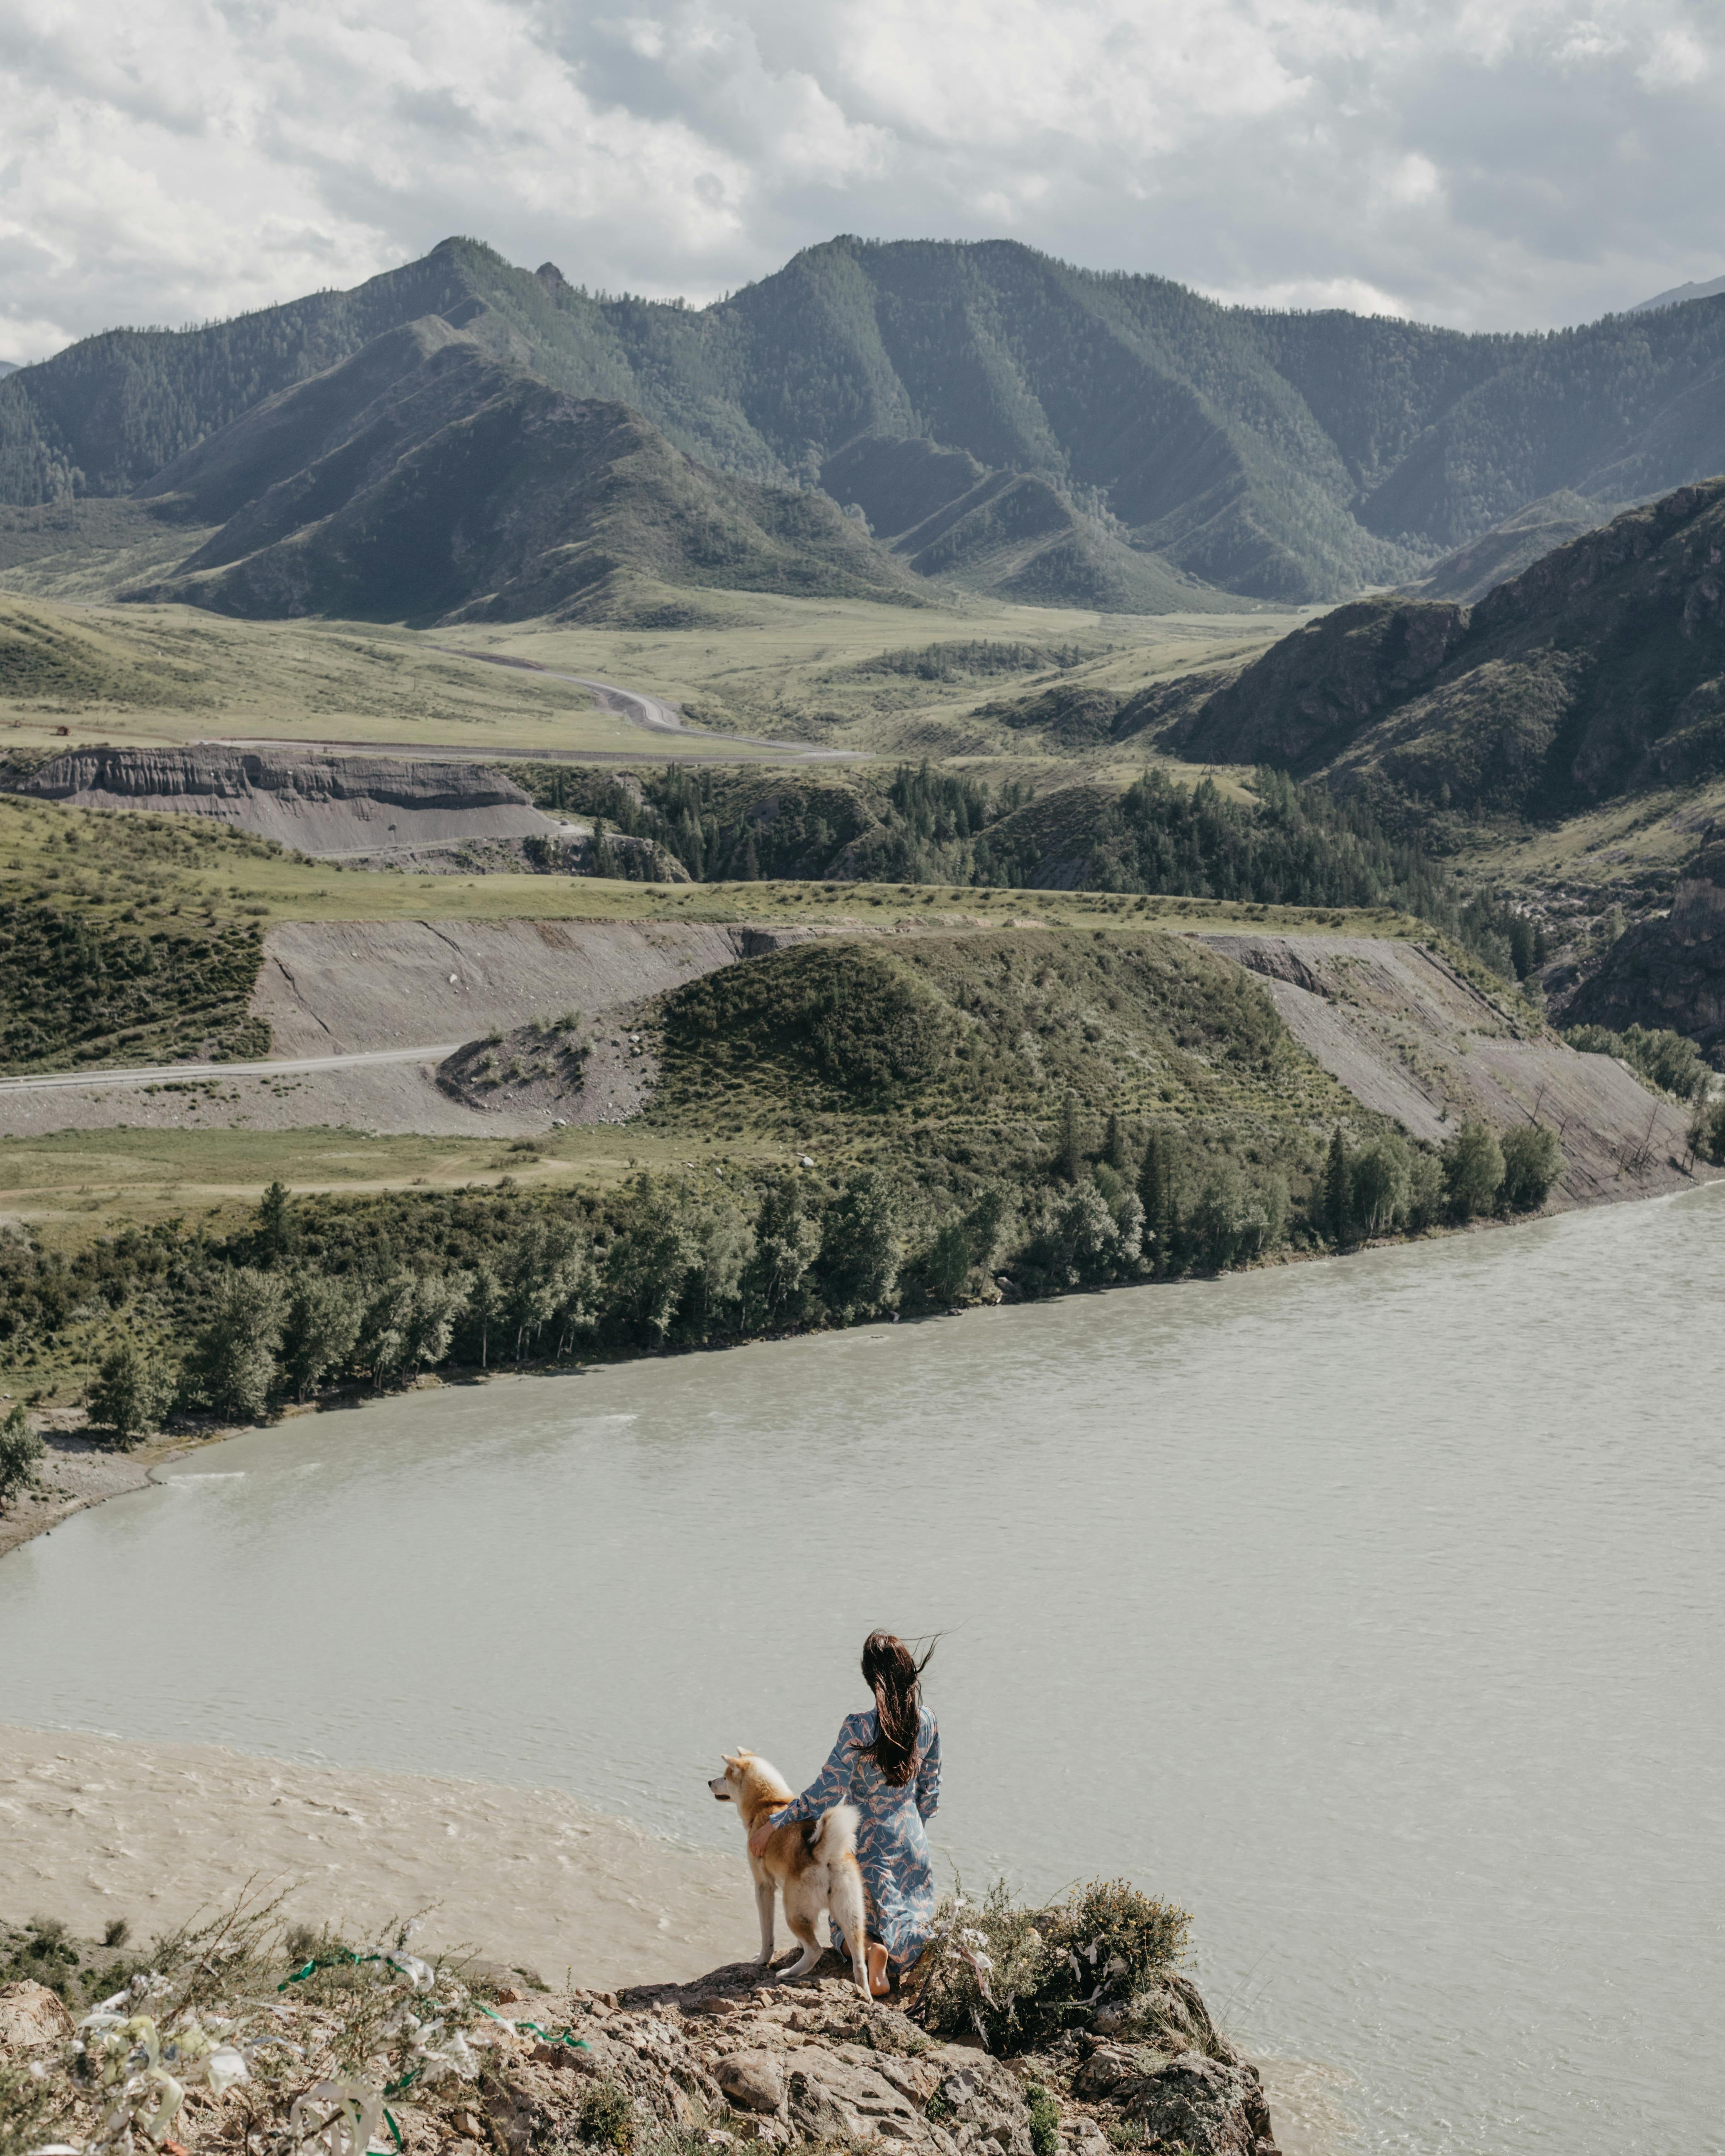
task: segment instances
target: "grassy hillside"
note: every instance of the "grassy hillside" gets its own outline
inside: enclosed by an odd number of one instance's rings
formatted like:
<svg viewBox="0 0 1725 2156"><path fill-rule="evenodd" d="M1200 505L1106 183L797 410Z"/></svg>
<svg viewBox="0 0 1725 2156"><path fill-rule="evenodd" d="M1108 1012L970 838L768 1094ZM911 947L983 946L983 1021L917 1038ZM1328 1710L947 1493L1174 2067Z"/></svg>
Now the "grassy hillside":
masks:
<svg viewBox="0 0 1725 2156"><path fill-rule="evenodd" d="M951 934L888 947L826 942L791 949L706 976L663 998L664 1076L649 1116L649 1126L844 1132L857 1144L881 1131L942 1148L993 1141L1050 1144L1069 1093L1097 1125L1108 1114L1174 1116L1186 1127L1297 1129L1358 1112L1353 1101L1292 1043L1255 977L1175 936L1098 931Z"/></svg>
<svg viewBox="0 0 1725 2156"><path fill-rule="evenodd" d="M861 437L928 442L969 459L980 471L1039 481L1065 507L1186 575L1243 593L1301 602L1394 578L1564 489L1605 504L1641 497L1725 467L1717 403L1706 392L1725 350L1725 299L1617 318L1548 336L1471 336L1343 314L1278 315L1220 307L1162 279L1080 272L1013 243L878 244L846 238L804 251L776 275L704 311L602 296L571 286L551 264L530 275L475 241L455 240L349 293L326 293L203 331L107 333L0 382L0 499L23 504L132 489L264 399L352 358L377 337L438 316L499 359L521 360L566 393L628 402L703 463L762 480L810 482ZM1104 546L1040 573L1096 603L1096 577L1118 553Z"/></svg>
<svg viewBox="0 0 1725 2156"><path fill-rule="evenodd" d="M861 886L768 880L673 886L529 874L463 877L367 872L302 859L249 834L193 818L86 810L0 794L0 1069L14 1071L264 1055L268 1045L244 1010L270 925L287 921L487 919L788 921L922 928L957 920L1017 919L1052 927L1117 921L1332 925L1343 917L1331 909L1069 893L1038 895L882 882ZM1413 920L1386 905L1368 916L1381 933L1415 933Z"/></svg>
<svg viewBox="0 0 1725 2156"><path fill-rule="evenodd" d="M273 857L276 850L242 834L203 829L186 819L47 814L16 799L0 798L0 1068L11 1071L266 1054L268 1029L249 1019L246 1006L262 960L262 907L241 902L233 885L219 890L214 879Z"/></svg>

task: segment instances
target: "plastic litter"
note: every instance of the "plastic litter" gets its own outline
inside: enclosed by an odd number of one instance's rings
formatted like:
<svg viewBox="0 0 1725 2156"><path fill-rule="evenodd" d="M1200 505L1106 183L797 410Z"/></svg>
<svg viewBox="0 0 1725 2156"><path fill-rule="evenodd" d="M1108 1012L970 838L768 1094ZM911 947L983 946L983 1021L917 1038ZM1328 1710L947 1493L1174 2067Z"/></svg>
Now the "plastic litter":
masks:
<svg viewBox="0 0 1725 2156"><path fill-rule="evenodd" d="M366 2082L347 2079L321 2081L294 2102L289 2117L289 2133L295 2148L321 2148L328 2156L367 2156L382 2118L383 2105L381 2092Z"/></svg>

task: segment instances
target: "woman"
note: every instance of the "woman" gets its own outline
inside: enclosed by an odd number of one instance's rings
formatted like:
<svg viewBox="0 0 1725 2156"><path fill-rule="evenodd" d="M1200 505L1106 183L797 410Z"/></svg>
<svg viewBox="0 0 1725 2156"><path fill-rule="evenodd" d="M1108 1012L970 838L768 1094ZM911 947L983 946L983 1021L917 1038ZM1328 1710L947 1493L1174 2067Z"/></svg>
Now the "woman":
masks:
<svg viewBox="0 0 1725 2156"><path fill-rule="evenodd" d="M878 1631L870 1635L862 1651L862 1674L875 1696L875 1708L846 1717L830 1757L815 1783L788 1806L757 1826L749 1840L750 1853L758 1855L778 1825L815 1819L847 1801L860 1812L856 1848L869 1907L868 1971L871 1992L879 1996L889 1991L888 1963L901 1978L916 1961L930 1936L936 1902L931 1853L923 1825L939 1803L940 1758L937 1724L921 1701L920 1673L932 1654L932 1646L919 1662L897 1636Z"/></svg>

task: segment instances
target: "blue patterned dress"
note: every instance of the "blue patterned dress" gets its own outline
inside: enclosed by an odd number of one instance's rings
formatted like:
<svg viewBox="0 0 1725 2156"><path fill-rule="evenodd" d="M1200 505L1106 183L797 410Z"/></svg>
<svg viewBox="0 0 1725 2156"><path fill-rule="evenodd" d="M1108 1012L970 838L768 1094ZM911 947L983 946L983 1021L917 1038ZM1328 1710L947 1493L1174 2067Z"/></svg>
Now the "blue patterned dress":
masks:
<svg viewBox="0 0 1725 2156"><path fill-rule="evenodd" d="M847 1716L829 1758L815 1783L774 1817L775 1825L815 1820L839 1804L850 1803L860 1812L856 1851L868 1900L870 1933L885 1944L892 1964L902 1972L914 1964L930 1936L936 1903L932 1856L923 1824L937 1809L941 1772L938 1725L925 1707L919 1722L916 1768L911 1779L898 1788L886 1783L875 1759L861 1756L878 1735L878 1713L873 1708Z"/></svg>

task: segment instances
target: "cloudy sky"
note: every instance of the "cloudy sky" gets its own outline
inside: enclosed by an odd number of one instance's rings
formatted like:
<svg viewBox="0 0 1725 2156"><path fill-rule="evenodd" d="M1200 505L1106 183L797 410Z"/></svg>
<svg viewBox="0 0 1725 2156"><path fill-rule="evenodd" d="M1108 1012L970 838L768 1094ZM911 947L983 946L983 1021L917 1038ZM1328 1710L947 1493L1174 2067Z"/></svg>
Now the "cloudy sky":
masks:
<svg viewBox="0 0 1725 2156"><path fill-rule="evenodd" d="M1160 272L1232 300L1397 311L1465 327L1527 327L1585 320L1676 284L1725 273L1725 0L8 0L0 13L0 357L28 362L107 325L205 320L364 278L460 231L483 237L527 267L553 259L573 282L703 300L774 269L800 246L845 230L871 236L1016 237L1082 264Z"/></svg>

